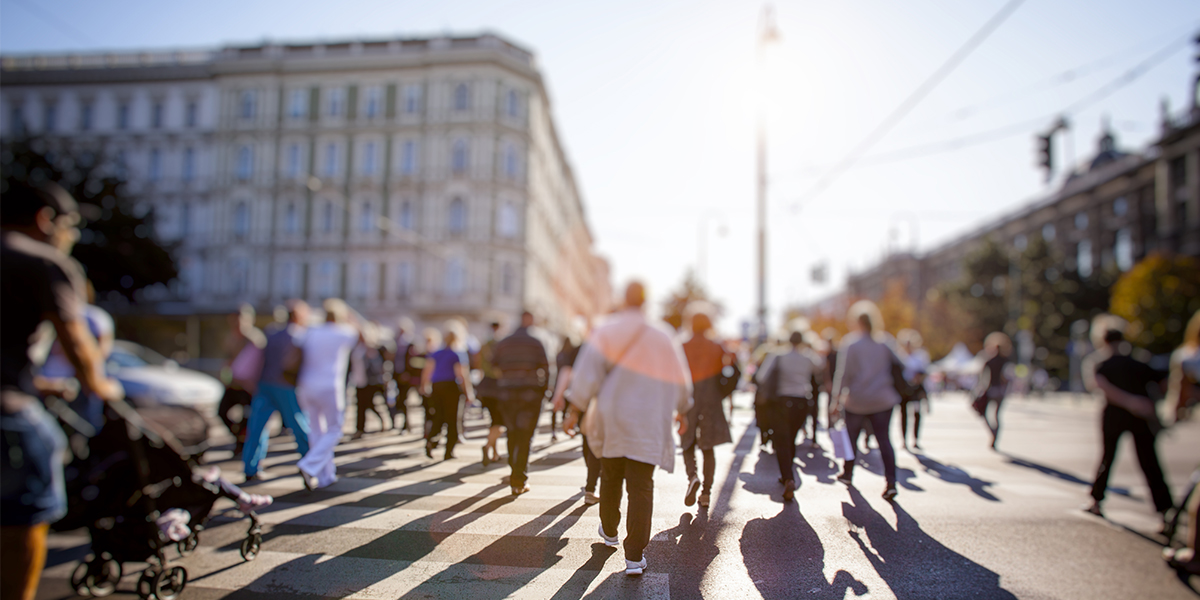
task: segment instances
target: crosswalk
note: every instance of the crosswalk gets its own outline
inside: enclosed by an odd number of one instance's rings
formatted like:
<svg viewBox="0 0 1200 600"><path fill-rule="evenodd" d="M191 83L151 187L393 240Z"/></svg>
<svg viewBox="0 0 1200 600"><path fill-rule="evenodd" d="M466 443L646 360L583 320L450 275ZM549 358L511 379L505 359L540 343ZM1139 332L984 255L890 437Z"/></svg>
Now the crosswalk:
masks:
<svg viewBox="0 0 1200 600"><path fill-rule="evenodd" d="M455 460L426 459L420 435L386 431L341 443L336 456L340 480L330 487L306 491L295 470L295 444L287 437L274 437L265 466L266 478L246 489L275 497L275 504L260 514L263 530L262 550L253 562L243 562L238 550L248 523L234 510L214 516L200 537L200 548L177 563L187 567L190 580L182 597L375 598L669 598L669 575L651 566L642 578L625 577L623 552L600 544L598 506L584 506L582 488L586 475L579 439L562 438L551 444L546 434L537 436L530 467L530 492L515 498L509 493L507 464L482 465L478 449L486 430L482 422L467 418L468 439L456 449ZM50 560L43 578L49 597L60 597L77 559L87 555L86 534L54 535ZM214 450L209 457L233 481L240 481L241 467L226 450ZM675 519L655 518L653 543L663 542ZM139 570L128 564L118 591L134 591Z"/></svg>

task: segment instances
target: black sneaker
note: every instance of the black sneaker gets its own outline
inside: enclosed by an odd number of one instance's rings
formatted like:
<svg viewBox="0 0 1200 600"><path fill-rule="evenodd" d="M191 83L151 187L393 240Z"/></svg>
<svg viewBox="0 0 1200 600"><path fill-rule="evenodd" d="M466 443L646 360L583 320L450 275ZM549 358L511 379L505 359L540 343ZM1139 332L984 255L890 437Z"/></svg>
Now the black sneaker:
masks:
<svg viewBox="0 0 1200 600"><path fill-rule="evenodd" d="M701 485L701 482L699 478L693 477L689 482L684 501L685 506L691 506L695 504L696 500L696 495Z"/></svg>
<svg viewBox="0 0 1200 600"><path fill-rule="evenodd" d="M890 502L896 497L898 493L897 489L893 486L889 486L882 494L883 499Z"/></svg>

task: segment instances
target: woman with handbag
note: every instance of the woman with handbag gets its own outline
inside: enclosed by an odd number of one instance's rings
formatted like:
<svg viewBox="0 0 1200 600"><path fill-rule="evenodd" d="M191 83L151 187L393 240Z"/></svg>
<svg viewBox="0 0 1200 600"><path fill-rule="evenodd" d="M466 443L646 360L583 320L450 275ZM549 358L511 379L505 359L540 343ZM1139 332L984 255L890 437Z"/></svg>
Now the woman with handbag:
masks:
<svg viewBox="0 0 1200 600"><path fill-rule="evenodd" d="M689 481L683 504L690 506L697 502L696 493L700 491L699 502L701 507L709 507L715 471L715 446L733 442L722 404L724 397L728 395L721 387L722 374L729 360L722 346L710 337L713 327L711 318L703 312L694 312L690 321L692 336L682 347L689 366L693 384L693 405L688 415L688 421L692 426L687 428L681 436L685 471ZM696 453L697 447L703 455L703 483L698 476Z"/></svg>
<svg viewBox="0 0 1200 600"><path fill-rule="evenodd" d="M855 330L843 338L839 352L839 362L835 376L831 400L831 413L835 418L843 413L850 440L856 440L866 423L870 423L874 432L884 465L886 485L883 498L890 501L897 495L895 454L889 436L893 408L901 401L892 367L899 364L899 360L888 343L889 337L883 330L882 316L874 303L863 300L852 305L848 313L848 324ZM843 473L837 479L846 485L851 486L855 460L853 456L844 461Z"/></svg>

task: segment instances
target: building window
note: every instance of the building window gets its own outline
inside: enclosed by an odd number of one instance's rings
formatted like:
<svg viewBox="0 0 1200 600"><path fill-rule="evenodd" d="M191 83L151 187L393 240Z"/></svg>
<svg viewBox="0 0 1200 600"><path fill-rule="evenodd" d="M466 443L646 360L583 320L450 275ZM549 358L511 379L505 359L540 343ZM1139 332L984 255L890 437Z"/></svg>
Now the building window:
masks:
<svg viewBox="0 0 1200 600"><path fill-rule="evenodd" d="M130 115L129 104L126 102L121 102L117 108L117 128L120 130L128 130L130 126Z"/></svg>
<svg viewBox="0 0 1200 600"><path fill-rule="evenodd" d="M44 105L43 114L43 128L44 132L49 133L55 131L57 123L57 107L56 103L48 103Z"/></svg>
<svg viewBox="0 0 1200 600"><path fill-rule="evenodd" d="M509 143L505 144L503 160L503 165L505 176L511 180L517 180L520 166L519 163L519 155L514 144Z"/></svg>
<svg viewBox="0 0 1200 600"><path fill-rule="evenodd" d="M1113 203L1113 214L1117 217L1125 217L1128 212L1128 200L1124 197L1118 197Z"/></svg>
<svg viewBox="0 0 1200 600"><path fill-rule="evenodd" d="M511 238L516 237L518 228L518 222L516 210L512 203L506 201L500 207L497 218L497 232L500 237L505 238Z"/></svg>
<svg viewBox="0 0 1200 600"><path fill-rule="evenodd" d="M376 169L376 144L373 142L367 142L364 147L362 170L362 174L365 176L374 176Z"/></svg>
<svg viewBox="0 0 1200 600"><path fill-rule="evenodd" d="M118 178L124 179L127 175L128 171L128 155L126 150L123 148L117 150L114 162L115 171Z"/></svg>
<svg viewBox="0 0 1200 600"><path fill-rule="evenodd" d="M250 219L249 208L246 202L240 202L235 206L234 216L233 231L234 235L240 238L248 235L250 224Z"/></svg>
<svg viewBox="0 0 1200 600"><path fill-rule="evenodd" d="M184 148L182 170L181 174L183 182L191 182L195 177L195 150L191 147Z"/></svg>
<svg viewBox="0 0 1200 600"><path fill-rule="evenodd" d="M185 114L185 125L190 128L197 126L198 118L198 106L196 101L189 101L186 107Z"/></svg>
<svg viewBox="0 0 1200 600"><path fill-rule="evenodd" d="M191 209L189 204L185 202L181 204L180 208L178 228L178 237L183 240L190 233Z"/></svg>
<svg viewBox="0 0 1200 600"><path fill-rule="evenodd" d="M288 297L294 297L299 295L299 288L298 265L292 262L284 262L280 267L280 285L279 287L281 295Z"/></svg>
<svg viewBox="0 0 1200 600"><path fill-rule="evenodd" d="M335 117L341 116L343 111L344 97L344 90L341 88L334 88L330 90L328 97L328 116Z"/></svg>
<svg viewBox="0 0 1200 600"><path fill-rule="evenodd" d="M505 263L502 268L501 273L501 293L504 295L513 295L515 287L515 270L511 264Z"/></svg>
<svg viewBox="0 0 1200 600"><path fill-rule="evenodd" d="M164 115L164 105L160 101L154 103L152 107L151 123L153 129L159 129L163 127Z"/></svg>
<svg viewBox="0 0 1200 600"><path fill-rule="evenodd" d="M321 263L319 268L318 277L317 294L322 297L331 297L335 295L337 272L338 270L337 265L334 261L326 260Z"/></svg>
<svg viewBox="0 0 1200 600"><path fill-rule="evenodd" d="M355 296L361 299L365 299L371 296L371 291L373 287L373 275L376 270L375 265L368 261L358 262L357 269L357 276L355 277L354 286Z"/></svg>
<svg viewBox="0 0 1200 600"><path fill-rule="evenodd" d="M506 114L510 117L515 118L519 117L520 113L519 99L517 91L511 89L507 92L506 105Z"/></svg>
<svg viewBox="0 0 1200 600"><path fill-rule="evenodd" d="M1056 229L1054 225L1048 223L1043 226L1042 231L1042 237L1046 242L1050 242L1054 240L1056 236Z"/></svg>
<svg viewBox="0 0 1200 600"><path fill-rule="evenodd" d="M399 263L397 270L397 295L401 298L406 298L410 296L412 292L412 286L413 277L412 266L407 260Z"/></svg>
<svg viewBox="0 0 1200 600"><path fill-rule="evenodd" d="M307 114L307 94L306 90L300 89L295 89L290 92L289 99L289 117L295 119L301 119Z"/></svg>
<svg viewBox="0 0 1200 600"><path fill-rule="evenodd" d="M366 98L365 115L367 119L374 119L379 116L381 104L381 90L377 87L373 87L367 90Z"/></svg>
<svg viewBox="0 0 1200 600"><path fill-rule="evenodd" d="M412 140L407 140L403 142L401 153L401 173L406 176L411 176L415 174L417 166L417 143Z"/></svg>
<svg viewBox="0 0 1200 600"><path fill-rule="evenodd" d="M19 106L13 106L10 110L9 120L10 122L10 127L14 135L18 135L22 133L24 129L24 120L22 108Z"/></svg>
<svg viewBox="0 0 1200 600"><path fill-rule="evenodd" d="M1134 262L1133 253L1133 245L1131 233L1128 228L1123 228L1117 231L1114 247L1114 252L1117 266L1121 272L1127 271L1132 267Z"/></svg>
<svg viewBox="0 0 1200 600"><path fill-rule="evenodd" d="M417 114L420 109L420 99L421 89L419 85L407 85L404 89L404 112L407 114Z"/></svg>
<svg viewBox="0 0 1200 600"><path fill-rule="evenodd" d="M231 261L230 266L230 281L232 294L237 295L245 294L249 288L249 261L245 258L236 258Z"/></svg>
<svg viewBox="0 0 1200 600"><path fill-rule="evenodd" d="M299 233L299 223L298 210L295 202L289 202L286 207L285 211L284 226L285 232L289 234L294 234Z"/></svg>
<svg viewBox="0 0 1200 600"><path fill-rule="evenodd" d="M469 86L464 83L460 83L455 87L453 103L454 110L459 111L465 111L470 109L470 97Z"/></svg>
<svg viewBox="0 0 1200 600"><path fill-rule="evenodd" d="M460 296L464 291L466 275L464 261L460 258L454 258L447 261L444 285L446 294L452 297Z"/></svg>
<svg viewBox="0 0 1200 600"><path fill-rule="evenodd" d="M401 228L407 230L413 230L413 213L412 202L408 200L405 200L401 203L399 219Z"/></svg>
<svg viewBox="0 0 1200 600"><path fill-rule="evenodd" d="M83 131L90 131L93 127L93 118L94 104L90 101L86 101L81 105L80 114L80 129Z"/></svg>
<svg viewBox="0 0 1200 600"><path fill-rule="evenodd" d="M287 176L294 179L299 177L301 164L300 147L297 143L289 144L287 156Z"/></svg>
<svg viewBox="0 0 1200 600"><path fill-rule="evenodd" d="M1081 277L1088 277L1092 274L1093 268L1093 262L1092 249L1090 240L1082 240L1077 247L1077 271Z"/></svg>
<svg viewBox="0 0 1200 600"><path fill-rule="evenodd" d="M372 233L375 229L375 223L373 206L371 202L363 202L359 218L359 231L363 233Z"/></svg>
<svg viewBox="0 0 1200 600"><path fill-rule="evenodd" d="M337 145L333 143L326 144L325 155L324 175L327 177L335 177L337 173L338 159L338 149Z"/></svg>
<svg viewBox="0 0 1200 600"><path fill-rule="evenodd" d="M254 91L244 91L241 96L240 111L240 117L246 120L253 119L255 115L256 105L256 95Z"/></svg>
<svg viewBox="0 0 1200 600"><path fill-rule="evenodd" d="M157 148L151 148L149 155L148 181L155 182L160 181L161 175L161 151Z"/></svg>
<svg viewBox="0 0 1200 600"><path fill-rule="evenodd" d="M1087 214L1082 211L1075 216L1074 221L1075 228L1078 230L1086 230L1089 224L1089 220Z"/></svg>
<svg viewBox="0 0 1200 600"><path fill-rule="evenodd" d="M324 233L332 233L334 224L334 208L332 202L326 202L323 208L322 223L322 229Z"/></svg>
<svg viewBox="0 0 1200 600"><path fill-rule="evenodd" d="M456 197L450 202L448 220L448 229L451 234L461 234L466 230L467 212L465 201L461 198Z"/></svg>
<svg viewBox="0 0 1200 600"><path fill-rule="evenodd" d="M236 175L239 180L245 181L250 179L253 175L253 149L249 146L243 146L238 150Z"/></svg>
<svg viewBox="0 0 1200 600"><path fill-rule="evenodd" d="M454 142L452 153L452 171L456 174L460 174L465 173L468 167L469 157L468 152L467 141L459 139Z"/></svg>

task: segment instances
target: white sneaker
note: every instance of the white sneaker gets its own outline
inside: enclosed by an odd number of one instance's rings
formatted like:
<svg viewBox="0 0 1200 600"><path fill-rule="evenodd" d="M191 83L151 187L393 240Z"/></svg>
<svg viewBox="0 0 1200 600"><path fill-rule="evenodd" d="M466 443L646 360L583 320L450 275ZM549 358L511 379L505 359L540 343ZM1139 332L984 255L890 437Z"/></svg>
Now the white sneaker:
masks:
<svg viewBox="0 0 1200 600"><path fill-rule="evenodd" d="M647 566L647 559L643 556L642 560L637 562L626 559L626 565L625 574L628 576L638 576L642 575Z"/></svg>
<svg viewBox="0 0 1200 600"><path fill-rule="evenodd" d="M616 535L611 537L607 536L603 530L603 525L601 524L598 529L599 534L606 546L613 547L618 547L619 541Z"/></svg>
<svg viewBox="0 0 1200 600"><path fill-rule="evenodd" d="M600 499L595 493L591 492L585 492L584 496L583 501L585 505L594 505L599 503Z"/></svg>

